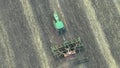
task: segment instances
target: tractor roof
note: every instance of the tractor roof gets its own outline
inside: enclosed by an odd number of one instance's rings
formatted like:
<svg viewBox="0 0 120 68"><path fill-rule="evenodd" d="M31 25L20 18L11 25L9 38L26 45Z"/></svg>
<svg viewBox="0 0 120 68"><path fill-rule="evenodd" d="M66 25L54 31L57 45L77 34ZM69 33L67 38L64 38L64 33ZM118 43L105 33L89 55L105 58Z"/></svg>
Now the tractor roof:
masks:
<svg viewBox="0 0 120 68"><path fill-rule="evenodd" d="M58 29L64 28L64 25L62 21L58 21L55 23L55 27Z"/></svg>

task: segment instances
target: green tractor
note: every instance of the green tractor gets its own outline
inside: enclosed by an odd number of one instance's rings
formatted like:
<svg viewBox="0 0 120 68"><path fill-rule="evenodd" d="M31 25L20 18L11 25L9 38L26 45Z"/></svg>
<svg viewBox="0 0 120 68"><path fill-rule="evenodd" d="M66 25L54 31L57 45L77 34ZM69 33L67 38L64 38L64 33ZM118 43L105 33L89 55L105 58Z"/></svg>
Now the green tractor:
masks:
<svg viewBox="0 0 120 68"><path fill-rule="evenodd" d="M59 35L63 35L65 33L65 29L64 24L59 18L58 14L55 12L54 13L53 17L54 15L54 21L53 21L55 29L58 31Z"/></svg>
<svg viewBox="0 0 120 68"><path fill-rule="evenodd" d="M84 47L82 42L81 41L80 37L66 41L65 39L64 42L62 44L58 45L52 45L51 48L52 52L54 56L54 57L59 58L66 58L81 52L84 51ZM62 36L65 32L65 30L64 23L62 21L61 22L58 15L55 11L53 15L54 17L54 25L56 29L61 36L62 33Z"/></svg>

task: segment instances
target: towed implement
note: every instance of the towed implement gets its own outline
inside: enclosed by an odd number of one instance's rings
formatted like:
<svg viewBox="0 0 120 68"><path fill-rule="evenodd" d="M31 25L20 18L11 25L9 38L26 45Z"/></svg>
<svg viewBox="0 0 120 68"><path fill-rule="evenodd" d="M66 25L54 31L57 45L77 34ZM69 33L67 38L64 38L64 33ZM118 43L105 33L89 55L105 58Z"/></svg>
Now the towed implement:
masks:
<svg viewBox="0 0 120 68"><path fill-rule="evenodd" d="M51 47L53 55L58 58L65 58L78 53L84 50L83 45L79 36L77 39L72 39L68 41L65 41L63 44L59 45L59 48L58 45L53 46Z"/></svg>

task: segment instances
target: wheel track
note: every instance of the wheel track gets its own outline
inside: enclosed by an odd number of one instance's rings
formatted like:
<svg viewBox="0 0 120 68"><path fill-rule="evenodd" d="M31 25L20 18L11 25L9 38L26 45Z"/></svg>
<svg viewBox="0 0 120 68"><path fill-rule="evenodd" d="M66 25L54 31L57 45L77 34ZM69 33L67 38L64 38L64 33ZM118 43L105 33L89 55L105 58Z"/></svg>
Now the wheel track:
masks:
<svg viewBox="0 0 120 68"><path fill-rule="evenodd" d="M115 2L115 6L116 6L120 16L120 1L118 0L113 0L114 4Z"/></svg>
<svg viewBox="0 0 120 68"><path fill-rule="evenodd" d="M29 3L29 0L20 0L21 3L23 8L24 14L25 15L28 22L28 24L32 34L31 37L33 41L33 43L35 46L34 47L37 52L37 54L39 57L39 62L42 64L40 64L42 68L50 68L50 65L49 58L47 58L47 56L43 47L43 46L40 35L40 29L37 24L36 22L37 22L35 18L34 19L34 15L31 7Z"/></svg>
<svg viewBox="0 0 120 68"><path fill-rule="evenodd" d="M12 50L10 45L9 38L3 24L2 25L3 21L0 21L0 39L1 45L0 45L4 50L5 54L4 58L5 56L4 63L3 62L1 59L3 58L0 58L0 60L3 64L0 66L1 68L5 68L6 65L6 68L16 68L16 66L14 60L15 55L13 50ZM2 53L2 55L3 55L3 54Z"/></svg>
<svg viewBox="0 0 120 68"><path fill-rule="evenodd" d="M110 68L118 68L118 64L117 66L116 62L113 57L109 48L109 45L106 38L105 37L103 30L102 31L101 26L99 22L100 21L97 21L95 12L92 6L91 7L91 2L88 0L84 0L84 4L86 9L85 8L87 16L90 22L90 25L92 29L98 44L102 54L104 57L109 67Z"/></svg>

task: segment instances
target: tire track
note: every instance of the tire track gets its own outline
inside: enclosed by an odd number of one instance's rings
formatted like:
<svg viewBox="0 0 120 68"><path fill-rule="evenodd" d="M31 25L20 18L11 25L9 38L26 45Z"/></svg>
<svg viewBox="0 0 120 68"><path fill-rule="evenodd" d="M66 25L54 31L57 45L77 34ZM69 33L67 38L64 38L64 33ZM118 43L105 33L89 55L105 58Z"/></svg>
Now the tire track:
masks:
<svg viewBox="0 0 120 68"><path fill-rule="evenodd" d="M109 0L111 1L106 0L102 1L96 0L98 1L92 1L92 6L94 7L97 17L98 21L99 21L104 32L108 41L111 52L115 60L118 65L120 64L119 61L120 63L120 56L119 58L120 54L120 48L119 50L120 46L119 47L120 43L119 45L120 38L120 29L119 31L120 27L120 22L119 24L120 20L119 17L120 19L119 11L117 10L116 3L112 2L116 0ZM119 3L120 1L117 0L117 3Z"/></svg>
<svg viewBox="0 0 120 68"><path fill-rule="evenodd" d="M14 51L11 49L10 43L9 43L9 38L3 24L2 24L2 21L0 21L0 42L1 42L1 45L0 45L3 49L5 53L5 55L3 55L5 57L4 61L2 61L0 60L3 64L1 68L5 68L4 66L4 63L5 63L6 68L16 68L16 65L15 66L14 57L16 56L14 55ZM3 62L5 62L3 63ZM0 58L1 59L1 58Z"/></svg>
<svg viewBox="0 0 120 68"><path fill-rule="evenodd" d="M92 29L98 44L102 54L104 57L109 67L110 68L118 68L118 67L115 60L114 59L110 51L109 46L109 45L106 38L105 37L104 32L102 31L100 23L97 21L95 12L92 6L91 7L91 2L88 0L84 0L84 4L86 9L85 8L87 16L90 22L90 25Z"/></svg>
<svg viewBox="0 0 120 68"><path fill-rule="evenodd" d="M40 57L39 60L40 64L41 62L41 67L44 68L50 68L50 65L49 58L47 58L47 54L46 56L45 51L43 47L40 35L40 31L39 33L40 29L37 24L36 22L37 22L34 17L34 15L31 7L28 0L20 0L21 3L23 8L24 14L25 15L28 22L28 24L30 28L32 35L31 37L34 39L32 39L34 44L35 44L35 50L36 50L38 54L36 54Z"/></svg>
<svg viewBox="0 0 120 68"><path fill-rule="evenodd" d="M115 2L115 6L116 6L120 16L120 1L118 0L113 0L114 4Z"/></svg>

